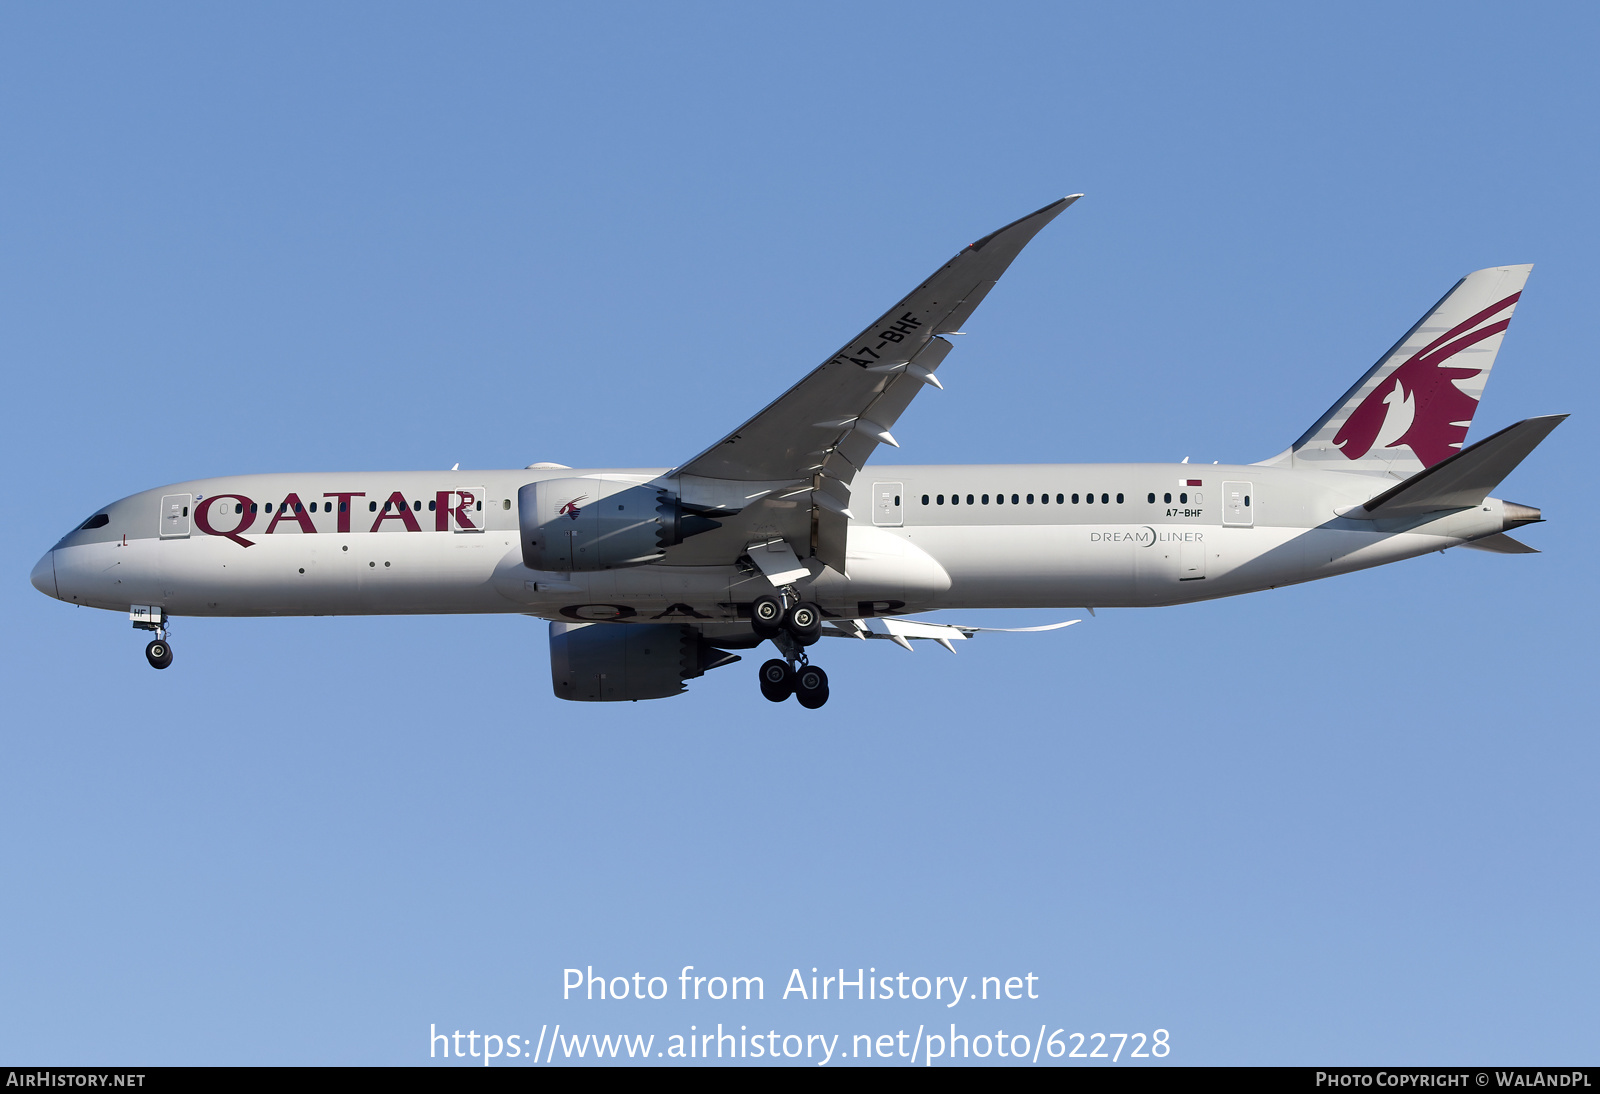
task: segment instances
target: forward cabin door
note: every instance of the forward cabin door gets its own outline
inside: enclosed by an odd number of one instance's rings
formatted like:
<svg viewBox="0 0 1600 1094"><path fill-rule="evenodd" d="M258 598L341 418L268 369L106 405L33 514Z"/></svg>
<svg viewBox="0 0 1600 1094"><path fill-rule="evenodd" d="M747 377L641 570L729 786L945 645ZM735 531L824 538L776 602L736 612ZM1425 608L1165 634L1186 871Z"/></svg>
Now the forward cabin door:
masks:
<svg viewBox="0 0 1600 1094"><path fill-rule="evenodd" d="M161 503L160 534L161 538L189 537L191 520L190 513L193 503L193 497L189 494L163 496Z"/></svg>
<svg viewBox="0 0 1600 1094"><path fill-rule="evenodd" d="M873 518L874 525L882 527L899 527L903 525L903 482L879 482L874 484L872 492Z"/></svg>

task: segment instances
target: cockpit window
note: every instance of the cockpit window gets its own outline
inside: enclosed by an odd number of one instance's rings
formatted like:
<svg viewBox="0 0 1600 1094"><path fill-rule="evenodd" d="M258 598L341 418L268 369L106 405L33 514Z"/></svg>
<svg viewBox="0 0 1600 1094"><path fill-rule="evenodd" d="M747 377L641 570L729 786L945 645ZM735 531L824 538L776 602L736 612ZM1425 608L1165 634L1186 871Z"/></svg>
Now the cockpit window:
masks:
<svg viewBox="0 0 1600 1094"><path fill-rule="evenodd" d="M81 525L80 530L88 530L100 528L109 524L109 515L106 513L100 513L93 516Z"/></svg>

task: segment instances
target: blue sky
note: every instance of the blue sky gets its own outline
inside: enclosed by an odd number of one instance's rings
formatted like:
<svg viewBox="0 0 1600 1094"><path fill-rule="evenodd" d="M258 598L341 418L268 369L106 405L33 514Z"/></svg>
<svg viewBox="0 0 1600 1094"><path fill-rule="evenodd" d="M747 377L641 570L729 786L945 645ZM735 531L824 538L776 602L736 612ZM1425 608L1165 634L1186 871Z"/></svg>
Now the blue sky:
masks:
<svg viewBox="0 0 1600 1094"><path fill-rule="evenodd" d="M535 1037L541 1028L668 1035L722 1024L852 1036L955 1021L967 1030L1170 1031L1174 1063L1593 1063L1597 1009L1593 486L1597 25L1589 6L965 5L575 5L9 6L0 16L0 355L17 514L1 537L7 793L0 797L0 1059L32 1063L425 1063L428 1026ZM103 502L204 474L313 469L669 465L691 456L782 390L967 242L1065 193L1088 194L1035 240L966 328L971 332L895 431L906 462L1255 461L1282 450L1460 275L1486 265L1536 263L1471 438L1535 413L1574 414L1500 490L1547 513L1528 558L1457 551L1312 585L1186 608L1108 612L1063 632L972 641L959 654L840 643L821 652L834 697L819 714L761 700L750 657L662 703L566 705L550 695L544 624L520 617L177 621L174 668L152 673L125 618L47 601L25 579L38 555ZM1039 998L953 1013L930 1003L805 1003L775 999L793 967L1039 977ZM563 968L764 976L762 1004L563 1002ZM1046 613L978 613L975 621L1048 622Z"/></svg>

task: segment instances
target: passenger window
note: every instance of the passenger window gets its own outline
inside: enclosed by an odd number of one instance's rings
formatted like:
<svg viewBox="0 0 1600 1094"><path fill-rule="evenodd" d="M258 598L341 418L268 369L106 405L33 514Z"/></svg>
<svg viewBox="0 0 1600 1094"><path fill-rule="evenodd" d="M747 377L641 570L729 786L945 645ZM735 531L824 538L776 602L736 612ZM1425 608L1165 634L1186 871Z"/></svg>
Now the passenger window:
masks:
<svg viewBox="0 0 1600 1094"><path fill-rule="evenodd" d="M1040 497L1041 504L1049 504L1050 500L1050 496L1047 492L1046 494L1041 494Z"/></svg>
<svg viewBox="0 0 1600 1094"><path fill-rule="evenodd" d="M242 503L235 503L234 510L236 515L242 515L243 509Z"/></svg>
<svg viewBox="0 0 1600 1094"><path fill-rule="evenodd" d="M1180 493L1179 497L1180 503L1186 504L1188 501L1188 495L1185 491L1185 493Z"/></svg>
<svg viewBox="0 0 1600 1094"><path fill-rule="evenodd" d="M1118 504L1124 504L1124 494L1119 492L1116 496L1116 500Z"/></svg>
<svg viewBox="0 0 1600 1094"><path fill-rule="evenodd" d="M982 494L981 499L982 503L986 505L989 504L990 498L989 494Z"/></svg>
<svg viewBox="0 0 1600 1094"><path fill-rule="evenodd" d="M272 512L273 508L272 503L268 502L264 504L264 511L268 513Z"/></svg>
<svg viewBox="0 0 1600 1094"><path fill-rule="evenodd" d="M1011 494L1011 503L1015 505L1019 503L1019 496L1016 494Z"/></svg>
<svg viewBox="0 0 1600 1094"><path fill-rule="evenodd" d="M1170 504L1172 501L1172 496L1170 492L1168 492L1163 494L1163 500L1165 504Z"/></svg>
<svg viewBox="0 0 1600 1094"><path fill-rule="evenodd" d="M1095 500L1094 494L1090 493L1085 495L1086 503L1093 504Z"/></svg>
<svg viewBox="0 0 1600 1094"><path fill-rule="evenodd" d="M929 495L921 495L921 504L925 506L929 504L930 499Z"/></svg>
<svg viewBox="0 0 1600 1094"><path fill-rule="evenodd" d="M1109 504L1109 498L1108 494L1102 493L1101 498L1102 504Z"/></svg>
<svg viewBox="0 0 1600 1094"><path fill-rule="evenodd" d="M376 512L377 508L377 503L374 501L369 501L369 512Z"/></svg>
<svg viewBox="0 0 1600 1094"><path fill-rule="evenodd" d="M509 511L511 507L510 499L503 499L502 505L503 511Z"/></svg>
<svg viewBox="0 0 1600 1094"><path fill-rule="evenodd" d="M253 515L258 512L258 507L257 503L251 503L250 507L250 511ZM270 511L270 505L269 508Z"/></svg>
<svg viewBox="0 0 1600 1094"><path fill-rule="evenodd" d="M941 494L936 496L936 504L940 505L942 506L945 502L945 496Z"/></svg>
<svg viewBox="0 0 1600 1094"><path fill-rule="evenodd" d="M1080 497L1077 493L1071 494L1071 502L1074 504L1078 504L1080 501Z"/></svg>
<svg viewBox="0 0 1600 1094"><path fill-rule="evenodd" d="M339 504L339 511L343 512L347 511L348 502L342 501Z"/></svg>
<svg viewBox="0 0 1600 1094"><path fill-rule="evenodd" d="M996 494L996 504L1001 505L1005 504L1005 494Z"/></svg>
<svg viewBox="0 0 1600 1094"><path fill-rule="evenodd" d="M1056 504L1063 504L1063 494L1058 493L1056 496ZM1076 497L1072 500L1076 501Z"/></svg>
<svg viewBox="0 0 1600 1094"><path fill-rule="evenodd" d="M960 495L953 494L951 497L951 505L958 505L961 503L961 499Z"/></svg>
<svg viewBox="0 0 1600 1094"><path fill-rule="evenodd" d="M1154 504L1155 500L1155 494L1152 492L1148 494L1148 503Z"/></svg>
<svg viewBox="0 0 1600 1094"><path fill-rule="evenodd" d="M300 503L296 503L293 510L297 513L303 513L304 511L303 505Z"/></svg>
<svg viewBox="0 0 1600 1094"><path fill-rule="evenodd" d="M428 501L428 510L431 512L436 510L436 500Z"/></svg>
<svg viewBox="0 0 1600 1094"><path fill-rule="evenodd" d="M1034 500L1034 495L1030 493L1026 496L1026 500L1028 504L1033 504L1035 499Z"/></svg>
<svg viewBox="0 0 1600 1094"><path fill-rule="evenodd" d="M482 511L483 505L481 501L475 502L475 511ZM898 497L897 499L897 505L898 503Z"/></svg>
<svg viewBox="0 0 1600 1094"><path fill-rule="evenodd" d="M969 493L966 497L966 504L970 506L970 505L974 504L974 495Z"/></svg>
<svg viewBox="0 0 1600 1094"><path fill-rule="evenodd" d="M1246 494L1244 498L1244 503L1245 507L1250 507L1251 503L1250 496Z"/></svg>

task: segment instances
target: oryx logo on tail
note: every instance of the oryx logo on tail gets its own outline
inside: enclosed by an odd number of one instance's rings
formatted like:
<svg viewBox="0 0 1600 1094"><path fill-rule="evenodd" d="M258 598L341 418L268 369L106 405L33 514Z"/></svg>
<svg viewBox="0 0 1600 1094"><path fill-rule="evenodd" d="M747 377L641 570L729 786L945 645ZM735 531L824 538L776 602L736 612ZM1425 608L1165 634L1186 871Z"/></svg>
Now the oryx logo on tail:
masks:
<svg viewBox="0 0 1600 1094"><path fill-rule="evenodd" d="M1511 309L1521 295L1515 292L1453 327L1411 356L1360 403L1333 438L1333 442L1349 460L1359 459L1373 449L1409 445L1424 466L1431 466L1460 450L1479 400L1460 389L1455 381L1479 376L1486 368L1475 366L1447 366L1447 362L1465 349L1508 329L1510 317L1493 318Z"/></svg>
<svg viewBox="0 0 1600 1094"><path fill-rule="evenodd" d="M1488 267L1465 276L1431 309L1286 452L1269 462L1331 470L1382 473L1403 478L1432 466L1461 451L1511 318L1532 266Z"/></svg>

